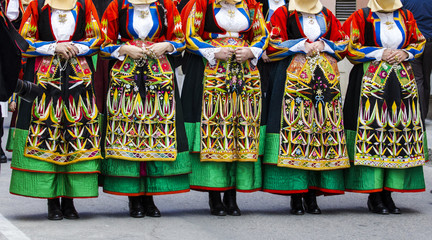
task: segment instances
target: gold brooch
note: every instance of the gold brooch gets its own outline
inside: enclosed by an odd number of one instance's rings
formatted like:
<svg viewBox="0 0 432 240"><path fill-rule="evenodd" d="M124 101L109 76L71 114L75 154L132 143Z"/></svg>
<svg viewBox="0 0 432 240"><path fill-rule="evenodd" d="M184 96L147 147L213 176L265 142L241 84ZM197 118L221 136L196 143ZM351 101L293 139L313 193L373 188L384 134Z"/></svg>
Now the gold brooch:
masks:
<svg viewBox="0 0 432 240"><path fill-rule="evenodd" d="M59 20L58 21L63 24L67 21L67 14L59 14Z"/></svg>

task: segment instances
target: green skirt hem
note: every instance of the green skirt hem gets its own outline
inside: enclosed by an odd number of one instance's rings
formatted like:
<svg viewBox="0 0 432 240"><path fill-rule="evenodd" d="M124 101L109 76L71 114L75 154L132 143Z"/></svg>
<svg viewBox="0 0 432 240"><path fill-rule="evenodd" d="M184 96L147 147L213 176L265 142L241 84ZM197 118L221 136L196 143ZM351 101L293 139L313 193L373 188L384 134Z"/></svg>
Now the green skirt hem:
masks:
<svg viewBox="0 0 432 240"><path fill-rule="evenodd" d="M180 193L189 191L189 179L188 175L176 175L178 176L160 177L137 177L139 178L124 177L104 176L103 183L103 191L110 194L119 195L131 196L146 195L158 195Z"/></svg>
<svg viewBox="0 0 432 240"><path fill-rule="evenodd" d="M197 190L208 191L210 190L223 191L231 189L236 189L239 191L256 191L261 189L262 185L261 157L260 156L256 162L201 162L200 159L199 153L190 153L190 158L192 166L192 172L190 175L191 188Z"/></svg>
<svg viewBox="0 0 432 240"><path fill-rule="evenodd" d="M279 167L275 165L263 164L263 191L268 192L282 194L291 194L307 192L311 189L317 190L325 194L343 194L345 189L344 182L344 170L342 169L319 171L314 171L290 168L283 167Z"/></svg>
<svg viewBox="0 0 432 240"><path fill-rule="evenodd" d="M82 198L98 197L98 173L84 174L47 173L31 172L12 170L12 173L10 187L10 193L23 196L38 198L55 198L59 197Z"/></svg>

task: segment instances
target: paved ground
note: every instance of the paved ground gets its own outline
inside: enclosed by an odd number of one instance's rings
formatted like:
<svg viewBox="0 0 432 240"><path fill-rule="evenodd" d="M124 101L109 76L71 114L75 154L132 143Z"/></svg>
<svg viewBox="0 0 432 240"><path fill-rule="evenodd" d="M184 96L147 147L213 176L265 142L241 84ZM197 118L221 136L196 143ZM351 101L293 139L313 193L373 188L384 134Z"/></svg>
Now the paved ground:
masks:
<svg viewBox="0 0 432 240"><path fill-rule="evenodd" d="M11 195L8 190L11 170L9 162L2 165L0 177L0 239L157 239L351 239L432 239L432 195L429 190L432 185L432 165L428 164L424 169L428 188L426 192L413 194L395 194L394 198L397 204L403 211L403 215L392 215L384 216L368 213L366 206L367 195L347 193L341 196L319 197L319 205L323 211L323 215L315 216L311 215L293 216L289 214L289 197L258 192L250 194L239 194L238 202L243 212L242 217L217 217L209 215L207 193L196 192L156 197L156 203L164 216L158 219L146 217L141 219L133 219L128 216L127 198L109 195L101 192L97 199L76 200L76 206L81 215L81 220L50 221L46 219L46 200L27 198ZM432 129L432 121L427 126ZM432 130L428 138L432 140Z"/></svg>

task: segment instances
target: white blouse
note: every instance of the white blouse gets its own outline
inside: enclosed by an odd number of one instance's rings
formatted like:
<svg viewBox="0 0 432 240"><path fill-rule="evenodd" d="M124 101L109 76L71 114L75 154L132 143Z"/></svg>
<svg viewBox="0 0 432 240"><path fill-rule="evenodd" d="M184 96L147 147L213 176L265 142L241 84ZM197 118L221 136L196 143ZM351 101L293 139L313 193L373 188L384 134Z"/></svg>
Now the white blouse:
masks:
<svg viewBox="0 0 432 240"><path fill-rule="evenodd" d="M306 51L305 45L308 39L310 42L314 42L318 40L324 34L321 30L320 26L318 22L317 17L315 14L311 14L302 12L301 14L303 22L302 27L303 32L307 38L291 47L290 50L294 52L306 52ZM324 48L323 52L332 53L334 53L334 51L325 41L321 41L324 43Z"/></svg>
<svg viewBox="0 0 432 240"><path fill-rule="evenodd" d="M150 4L133 4L133 28L138 35L138 38L142 39L146 39L152 28L153 28L154 24L159 24L154 22L152 17L150 8ZM120 55L119 51L120 47L115 50L115 51L111 53L111 57L115 58L121 61L125 60L125 55ZM172 46L174 50L168 54L172 54L177 51L173 44Z"/></svg>
<svg viewBox="0 0 432 240"><path fill-rule="evenodd" d="M148 35L154 24L153 21L152 16L150 12L150 5L147 4L143 5L139 4L141 5L133 5L134 7L133 22L133 27L135 31L138 35L140 39L145 39Z"/></svg>
<svg viewBox="0 0 432 240"><path fill-rule="evenodd" d="M374 58L379 61L381 61L384 50L389 49L397 49L402 42L403 41L403 37L402 33L394 21L393 12L389 13L375 12L380 19L379 23L381 31L380 34L381 43L383 48L369 53L365 56L369 58ZM407 52L409 56L406 60L410 60L414 58L412 53Z"/></svg>
<svg viewBox="0 0 432 240"><path fill-rule="evenodd" d="M65 11L64 10L52 9L51 22L51 27L54 35L57 41L67 41L74 35L76 22L71 10ZM58 43L51 43L37 48L36 51L39 53L47 55L55 55L55 50ZM88 46L82 44L74 43L74 45L79 49L79 55L85 54L90 50Z"/></svg>
<svg viewBox="0 0 432 240"><path fill-rule="evenodd" d="M236 6L235 4L231 4L224 2L220 2L221 8L215 17L217 23L220 27L226 31L226 34L220 34L216 37L221 38L232 37L237 38L240 36L239 32L243 31L249 27L249 22L246 16L243 15ZM199 49L200 53L207 59L211 66L216 64L215 53L219 52L223 48L205 48L203 49ZM248 47L252 52L254 56L251 62L254 65L256 65L263 51L262 49L255 47Z"/></svg>
<svg viewBox="0 0 432 240"><path fill-rule="evenodd" d="M10 0L8 6L7 5L6 15L10 21L13 21L17 19L19 15L19 0Z"/></svg>

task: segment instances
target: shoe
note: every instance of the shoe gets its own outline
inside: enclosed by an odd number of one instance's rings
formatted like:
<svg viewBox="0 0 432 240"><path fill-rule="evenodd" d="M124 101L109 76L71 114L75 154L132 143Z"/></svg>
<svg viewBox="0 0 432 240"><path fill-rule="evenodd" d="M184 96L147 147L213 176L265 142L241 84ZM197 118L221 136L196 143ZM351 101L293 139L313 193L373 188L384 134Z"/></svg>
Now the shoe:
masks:
<svg viewBox="0 0 432 240"><path fill-rule="evenodd" d="M153 196L142 196L142 200L145 211L146 216L155 217L161 217L161 214L159 210L154 203L153 198Z"/></svg>
<svg viewBox="0 0 432 240"><path fill-rule="evenodd" d="M389 214L389 210L388 209L384 204L381 197L381 192L376 192L378 193L370 193L369 195L367 204L370 212L379 214L383 214L385 215Z"/></svg>
<svg viewBox="0 0 432 240"><path fill-rule="evenodd" d="M7 157L4 152L2 148L0 146L0 163L7 163Z"/></svg>
<svg viewBox="0 0 432 240"><path fill-rule="evenodd" d="M62 220L63 218L63 214L60 207L60 203L59 198L55 198L53 199L48 199L48 214L47 218L50 220Z"/></svg>
<svg viewBox="0 0 432 240"><path fill-rule="evenodd" d="M129 201L129 213L131 217L137 218L141 218L145 216L145 210L142 201L141 196L130 196L128 197Z"/></svg>
<svg viewBox="0 0 432 240"><path fill-rule="evenodd" d="M79 217L79 215L74 206L73 200L72 198L68 198L62 197L61 204L61 208L64 218L69 219L78 219Z"/></svg>
<svg viewBox="0 0 432 240"><path fill-rule="evenodd" d="M401 214L401 210L397 207L396 207L394 202L391 196L391 192L386 190L384 190L381 194L382 200L384 204L388 209L391 214Z"/></svg>
<svg viewBox="0 0 432 240"><path fill-rule="evenodd" d="M295 194L291 195L291 204L290 202L291 210L291 214L296 215L304 215L305 212L303 206L302 198L301 194Z"/></svg>
<svg viewBox="0 0 432 240"><path fill-rule="evenodd" d="M236 202L236 191L237 190L233 189L224 192L223 203L225 206L226 212L228 215L235 216L241 216L241 212Z"/></svg>
<svg viewBox="0 0 432 240"><path fill-rule="evenodd" d="M306 212L312 214L321 214L321 211L317 204L316 195L316 191L314 190L309 190L309 192L305 194L303 198L304 200L304 207Z"/></svg>
<svg viewBox="0 0 432 240"><path fill-rule="evenodd" d="M227 214L225 207L222 202L221 199L220 192L218 191L209 191L209 203L211 215L220 216L226 216Z"/></svg>

